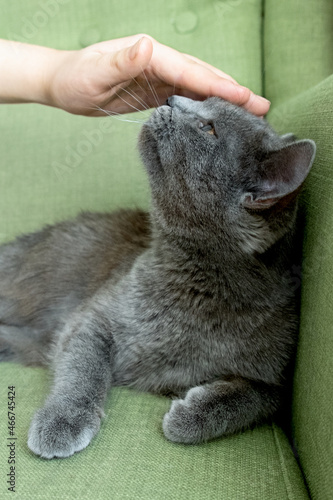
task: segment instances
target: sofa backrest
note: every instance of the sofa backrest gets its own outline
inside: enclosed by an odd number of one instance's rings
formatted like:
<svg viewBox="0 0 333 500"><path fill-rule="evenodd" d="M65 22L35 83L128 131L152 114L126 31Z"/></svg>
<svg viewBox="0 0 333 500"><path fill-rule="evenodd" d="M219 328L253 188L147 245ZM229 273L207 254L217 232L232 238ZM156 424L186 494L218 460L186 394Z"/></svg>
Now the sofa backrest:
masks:
<svg viewBox="0 0 333 500"><path fill-rule="evenodd" d="M263 56L264 60L263 83L263 89L265 96L272 102L275 107L319 83L324 79L332 74L333 68L333 58L332 54L333 40L333 2L329 0L263 0L263 12L264 16L263 31Z"/></svg>

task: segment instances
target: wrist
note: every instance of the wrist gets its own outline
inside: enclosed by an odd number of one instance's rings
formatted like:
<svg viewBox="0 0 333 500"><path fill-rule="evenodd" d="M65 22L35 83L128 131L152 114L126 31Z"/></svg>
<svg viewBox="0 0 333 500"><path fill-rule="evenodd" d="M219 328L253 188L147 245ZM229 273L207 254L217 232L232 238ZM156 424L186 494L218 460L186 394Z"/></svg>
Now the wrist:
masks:
<svg viewBox="0 0 333 500"><path fill-rule="evenodd" d="M31 49L29 61L30 65L25 74L26 84L27 82L26 90L22 89L21 92L21 96L23 96L24 102L32 102L55 107L57 106L54 99L53 91L53 84L63 60L67 56L67 51L58 50L50 48L36 46L33 54Z"/></svg>
<svg viewBox="0 0 333 500"><path fill-rule="evenodd" d="M66 52L54 49L4 40L0 40L0 49L1 53L0 64L0 73L6 74L6 78L0 80L0 102L5 103L31 103L33 102L48 105L53 105L50 93L52 79L60 60Z"/></svg>
<svg viewBox="0 0 333 500"><path fill-rule="evenodd" d="M43 65L40 71L39 92L37 89L36 94L37 100L34 102L54 107L62 107L59 101L58 90L59 84L63 71L66 66L66 61L71 51L51 49L46 55Z"/></svg>

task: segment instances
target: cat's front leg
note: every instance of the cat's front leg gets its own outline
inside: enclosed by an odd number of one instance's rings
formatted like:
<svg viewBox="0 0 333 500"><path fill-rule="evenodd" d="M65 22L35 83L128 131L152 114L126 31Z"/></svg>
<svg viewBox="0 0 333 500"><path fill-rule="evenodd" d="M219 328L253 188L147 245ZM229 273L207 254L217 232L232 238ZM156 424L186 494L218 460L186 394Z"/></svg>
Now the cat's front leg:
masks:
<svg viewBox="0 0 333 500"><path fill-rule="evenodd" d="M114 347L109 326L101 317L94 317L90 314L73 321L68 325L55 355L54 362L55 377L51 392L42 408L36 412L31 424L28 437L28 447L35 453L44 458L67 457L84 448L89 444L94 435L98 432L103 411L103 405L111 380Z"/></svg>
<svg viewBox="0 0 333 500"><path fill-rule="evenodd" d="M281 388L236 377L231 379L218 381L193 388L188 391L185 398L173 401L170 410L163 418L163 430L166 437L171 441L183 443L195 444L225 435L236 433L272 415L276 410L279 404Z"/></svg>

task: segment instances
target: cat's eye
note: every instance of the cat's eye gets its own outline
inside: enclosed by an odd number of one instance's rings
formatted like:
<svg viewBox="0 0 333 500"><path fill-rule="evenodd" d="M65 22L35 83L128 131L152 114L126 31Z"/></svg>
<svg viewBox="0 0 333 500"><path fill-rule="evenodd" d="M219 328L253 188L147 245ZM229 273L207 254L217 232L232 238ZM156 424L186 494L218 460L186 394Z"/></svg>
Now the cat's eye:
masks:
<svg viewBox="0 0 333 500"><path fill-rule="evenodd" d="M212 123L209 123L199 122L199 129L204 132L206 132L211 135L216 135L215 129Z"/></svg>

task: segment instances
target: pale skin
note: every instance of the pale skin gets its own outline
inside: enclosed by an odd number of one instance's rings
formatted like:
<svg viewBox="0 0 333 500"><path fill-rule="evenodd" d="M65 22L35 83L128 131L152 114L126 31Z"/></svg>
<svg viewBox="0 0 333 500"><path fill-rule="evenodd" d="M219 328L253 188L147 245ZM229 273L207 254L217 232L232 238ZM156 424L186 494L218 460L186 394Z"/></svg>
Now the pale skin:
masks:
<svg viewBox="0 0 333 500"><path fill-rule="evenodd" d="M177 51L160 43L148 35L141 34L94 44L81 50L69 51L54 49L0 39L0 103L38 103L59 108L71 113L89 116L103 116L106 112L110 114L127 113L163 104L169 96L176 94L200 100L213 95L223 98L241 106L260 117L268 112L270 105L269 101L238 84L233 78L214 67L192 56Z"/></svg>

